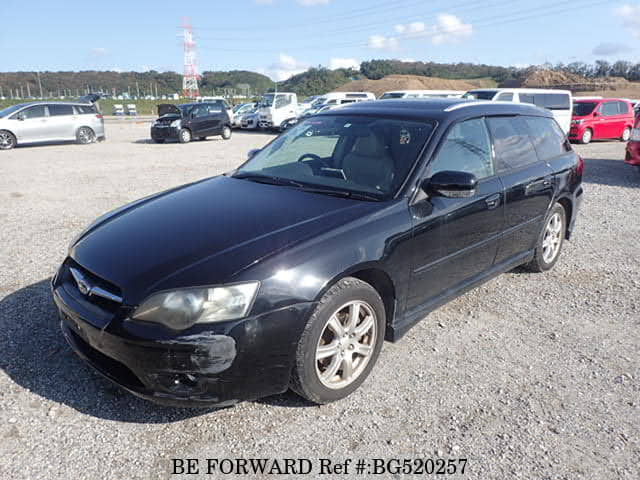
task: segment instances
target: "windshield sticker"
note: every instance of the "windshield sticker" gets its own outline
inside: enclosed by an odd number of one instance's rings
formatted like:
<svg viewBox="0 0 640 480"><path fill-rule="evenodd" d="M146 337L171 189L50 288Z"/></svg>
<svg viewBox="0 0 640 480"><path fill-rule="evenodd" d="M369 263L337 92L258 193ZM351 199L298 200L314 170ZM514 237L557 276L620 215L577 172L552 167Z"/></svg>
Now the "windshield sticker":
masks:
<svg viewBox="0 0 640 480"><path fill-rule="evenodd" d="M406 129L402 128L400 132L399 141L400 145L407 145L411 143L411 136L410 132Z"/></svg>

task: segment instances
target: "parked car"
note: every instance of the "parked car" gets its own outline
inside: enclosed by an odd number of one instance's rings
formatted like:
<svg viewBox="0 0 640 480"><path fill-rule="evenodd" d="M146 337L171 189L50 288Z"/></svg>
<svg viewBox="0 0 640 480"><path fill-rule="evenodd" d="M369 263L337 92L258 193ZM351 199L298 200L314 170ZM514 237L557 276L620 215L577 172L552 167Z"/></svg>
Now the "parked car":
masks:
<svg viewBox="0 0 640 480"><path fill-rule="evenodd" d="M144 198L100 217L77 237L52 281L53 297L60 313L62 332L73 349L98 371L131 392L153 401L178 405L226 405L292 389L315 403L327 403L349 395L365 380L377 360L384 339L396 341L434 309L499 274L522 264L537 273L551 269L557 262L565 239L570 238L582 197L582 160L574 151L550 112L529 105L444 100L365 102L320 114L287 130L234 171Z"/></svg>
<svg viewBox="0 0 640 480"><path fill-rule="evenodd" d="M465 91L448 90L399 90L395 91L386 92L379 98L382 100L390 99L413 98L457 98L462 97L465 93Z"/></svg>
<svg viewBox="0 0 640 480"><path fill-rule="evenodd" d="M637 116L635 120L635 125L631 133L629 141L626 147L626 151L625 162L630 165L635 166L640 173L640 116Z"/></svg>
<svg viewBox="0 0 640 480"><path fill-rule="evenodd" d="M243 116L249 114L257 112L257 103L246 103L244 104L240 104L233 107L233 114L232 127L237 128L241 128L241 120Z"/></svg>
<svg viewBox="0 0 640 480"><path fill-rule="evenodd" d="M162 143L169 139L174 139L182 143L187 143L194 139L203 140L210 136L215 136L219 135L226 140L230 139L232 134L231 123L223 104L219 102L202 102L178 105L172 104L164 104L158 105L158 118L151 126L151 138L157 143Z"/></svg>
<svg viewBox="0 0 640 480"><path fill-rule="evenodd" d="M12 106L0 111L0 150L7 150L22 144L59 142L60 141L74 141L80 144L86 144L105 139L104 119L94 103L88 102L30 102Z"/></svg>
<svg viewBox="0 0 640 480"><path fill-rule="evenodd" d="M606 99L579 100L574 103L573 114L569 138L584 144L588 144L594 139L619 139L625 142L629 140L634 122L634 111L629 101L618 99L604 98Z"/></svg>
<svg viewBox="0 0 640 480"><path fill-rule="evenodd" d="M256 112L243 115L240 120L240 125L242 129L254 130L259 128L259 114L256 110Z"/></svg>
<svg viewBox="0 0 640 480"><path fill-rule="evenodd" d="M545 89L511 88L496 88L492 89L477 89L469 91L463 95L463 98L490 101L504 101L533 104L539 107L548 109L552 111L555 118L566 134L568 134L571 126L572 112L572 93L567 90Z"/></svg>

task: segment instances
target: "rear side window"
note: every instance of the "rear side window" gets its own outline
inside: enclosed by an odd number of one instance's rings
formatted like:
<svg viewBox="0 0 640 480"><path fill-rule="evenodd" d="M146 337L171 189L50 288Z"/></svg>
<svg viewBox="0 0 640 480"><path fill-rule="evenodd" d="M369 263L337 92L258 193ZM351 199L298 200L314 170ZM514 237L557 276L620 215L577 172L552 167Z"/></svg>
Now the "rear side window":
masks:
<svg viewBox="0 0 640 480"><path fill-rule="evenodd" d="M513 99L513 93L509 93L505 92L500 94L499 94L497 98L495 99L498 101L512 101Z"/></svg>
<svg viewBox="0 0 640 480"><path fill-rule="evenodd" d="M496 166L498 173L502 173L512 170L520 168L538 161L535 149L529 137L529 131L522 117L489 117L487 120L493 139L496 161Z"/></svg>
<svg viewBox="0 0 640 480"><path fill-rule="evenodd" d="M539 107L551 110L571 110L571 104L569 95L561 93L537 93L533 94L527 93L520 93L519 98L521 103L528 103L533 104Z"/></svg>
<svg viewBox="0 0 640 480"><path fill-rule="evenodd" d="M224 105L221 103L219 103L215 102L217 103L207 104L206 106L208 115L209 114L215 114L222 113Z"/></svg>
<svg viewBox="0 0 640 480"><path fill-rule="evenodd" d="M73 115L74 113L72 105L54 104L49 104L48 107L50 116L54 116Z"/></svg>
<svg viewBox="0 0 640 480"><path fill-rule="evenodd" d="M625 102L619 101L618 104L618 109L620 114L628 114L629 112L628 104Z"/></svg>
<svg viewBox="0 0 640 480"><path fill-rule="evenodd" d="M97 112L95 105L76 105L75 108L78 114L96 114Z"/></svg>
<svg viewBox="0 0 640 480"><path fill-rule="evenodd" d="M618 106L618 102L607 102L602 104L600 111L604 116L613 116L619 114Z"/></svg>
<svg viewBox="0 0 640 480"><path fill-rule="evenodd" d="M528 127L533 144L540 160L546 161L568 152L571 148L564 133L554 119L542 117L528 117L522 117L525 121Z"/></svg>
<svg viewBox="0 0 640 480"><path fill-rule="evenodd" d="M483 119L473 119L455 124L448 132L447 137L430 167L430 175L443 171L460 171L474 174L479 179L485 178L494 175L494 169L491 154L489 136Z"/></svg>

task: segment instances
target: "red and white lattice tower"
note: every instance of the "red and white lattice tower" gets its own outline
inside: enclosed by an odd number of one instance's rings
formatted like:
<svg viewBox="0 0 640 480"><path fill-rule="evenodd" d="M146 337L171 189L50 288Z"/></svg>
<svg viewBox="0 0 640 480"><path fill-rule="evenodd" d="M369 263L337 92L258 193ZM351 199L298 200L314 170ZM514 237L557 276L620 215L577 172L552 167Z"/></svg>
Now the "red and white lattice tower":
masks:
<svg viewBox="0 0 640 480"><path fill-rule="evenodd" d="M198 73L197 57L196 56L195 42L193 38L193 31L191 26L186 19L183 23L184 57L183 96L190 98L195 98L199 96L198 81L200 77Z"/></svg>

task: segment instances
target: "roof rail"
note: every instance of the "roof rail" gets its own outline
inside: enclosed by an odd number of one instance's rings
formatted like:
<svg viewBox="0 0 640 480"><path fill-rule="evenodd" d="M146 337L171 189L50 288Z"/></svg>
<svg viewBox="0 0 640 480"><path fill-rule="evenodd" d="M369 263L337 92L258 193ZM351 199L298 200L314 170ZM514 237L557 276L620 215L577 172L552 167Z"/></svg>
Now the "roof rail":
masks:
<svg viewBox="0 0 640 480"><path fill-rule="evenodd" d="M449 112L462 108L480 105L485 105L490 104L494 105L498 102L483 100L479 100L481 101L472 101L457 103L448 107L443 111L448 112Z"/></svg>

